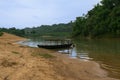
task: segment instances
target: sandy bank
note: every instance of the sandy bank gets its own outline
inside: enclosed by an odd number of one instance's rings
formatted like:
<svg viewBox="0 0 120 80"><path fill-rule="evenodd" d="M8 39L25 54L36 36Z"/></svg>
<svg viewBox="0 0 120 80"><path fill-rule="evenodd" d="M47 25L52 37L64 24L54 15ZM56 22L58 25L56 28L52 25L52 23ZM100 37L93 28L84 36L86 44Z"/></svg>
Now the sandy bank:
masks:
<svg viewBox="0 0 120 80"><path fill-rule="evenodd" d="M38 48L32 48L16 44L15 41L25 40L24 38L18 37L10 34L4 33L4 35L0 37L0 80L117 80L112 78L107 77L107 73L103 70L102 70L98 64L92 61L83 61L76 59L69 58L65 55L60 54L56 52ZM52 55L52 57L50 56L46 57L46 55L44 56L42 55L41 57L41 54L47 54Z"/></svg>

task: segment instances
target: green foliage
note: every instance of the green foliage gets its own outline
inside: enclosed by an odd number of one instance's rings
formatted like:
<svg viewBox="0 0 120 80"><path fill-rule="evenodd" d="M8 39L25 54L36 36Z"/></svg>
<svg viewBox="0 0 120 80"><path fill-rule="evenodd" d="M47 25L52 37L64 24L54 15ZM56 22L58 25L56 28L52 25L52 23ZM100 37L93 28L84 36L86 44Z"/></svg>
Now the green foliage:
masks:
<svg viewBox="0 0 120 80"><path fill-rule="evenodd" d="M84 25L86 21L87 20L83 17L77 17L77 18L73 26L74 26L73 29L74 33L72 33L76 36L80 34L82 35L86 35L85 30L85 26Z"/></svg>
<svg viewBox="0 0 120 80"><path fill-rule="evenodd" d="M29 28L21 29L17 29L14 27L8 29L6 28L0 28L0 32L1 31L9 33L14 34L18 36L27 37L33 37L48 36L55 36L59 37L57 36L62 37L69 37L71 35L72 31L72 24L74 23L71 22L66 24L62 23L60 24L46 25L42 25L37 27Z"/></svg>
<svg viewBox="0 0 120 80"><path fill-rule="evenodd" d="M8 29L6 28L0 28L0 31L5 32L12 34L14 34L18 36L22 36L22 38L25 34L23 29L17 29L14 27Z"/></svg>
<svg viewBox="0 0 120 80"><path fill-rule="evenodd" d="M81 36L94 38L99 36L108 34L113 36L114 37L120 37L120 1L118 0L102 0L101 3L96 5L92 10L88 11L88 14L84 17L78 17L74 23L73 30L73 36L79 35Z"/></svg>
<svg viewBox="0 0 120 80"><path fill-rule="evenodd" d="M70 23L66 24L58 24L48 25L44 25L32 28L26 28L24 29L25 33L25 35L29 37L33 37L46 36L70 36L72 31L72 24L74 23Z"/></svg>
<svg viewBox="0 0 120 80"><path fill-rule="evenodd" d="M4 35L2 34L4 33L0 31L0 36Z"/></svg>

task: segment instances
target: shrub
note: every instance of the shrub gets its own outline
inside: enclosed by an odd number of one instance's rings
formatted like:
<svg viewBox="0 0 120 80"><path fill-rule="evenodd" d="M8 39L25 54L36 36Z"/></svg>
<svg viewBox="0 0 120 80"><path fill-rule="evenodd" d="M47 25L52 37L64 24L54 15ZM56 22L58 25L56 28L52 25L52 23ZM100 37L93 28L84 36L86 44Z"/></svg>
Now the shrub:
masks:
<svg viewBox="0 0 120 80"><path fill-rule="evenodd" d="M0 36L4 35L3 34L3 32L0 32Z"/></svg>

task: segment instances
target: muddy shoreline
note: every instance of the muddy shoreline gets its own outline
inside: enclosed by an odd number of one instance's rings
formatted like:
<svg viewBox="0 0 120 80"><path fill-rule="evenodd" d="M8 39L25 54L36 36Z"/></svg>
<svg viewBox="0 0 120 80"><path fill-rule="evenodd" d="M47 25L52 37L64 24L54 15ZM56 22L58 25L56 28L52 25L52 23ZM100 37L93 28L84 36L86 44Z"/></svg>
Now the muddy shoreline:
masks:
<svg viewBox="0 0 120 80"><path fill-rule="evenodd" d="M18 37L10 34L4 33L4 35L0 37L0 75L0 80L116 80L118 79L114 79L107 76L107 72L102 69L101 69L99 64L93 61L84 61L77 59L70 58L66 55L60 54L57 52L44 49L38 48L32 48L25 46L20 45L15 43L17 41L25 40L24 38ZM42 55L45 54L47 55Z"/></svg>

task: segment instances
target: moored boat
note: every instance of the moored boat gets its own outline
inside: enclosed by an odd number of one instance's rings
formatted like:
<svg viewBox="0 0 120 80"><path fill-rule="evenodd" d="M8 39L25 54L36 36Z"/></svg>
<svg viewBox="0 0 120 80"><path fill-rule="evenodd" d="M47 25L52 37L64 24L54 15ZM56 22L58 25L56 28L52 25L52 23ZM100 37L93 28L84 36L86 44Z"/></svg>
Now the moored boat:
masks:
<svg viewBox="0 0 120 80"><path fill-rule="evenodd" d="M72 46L72 44L62 44L60 45L38 45L39 49L40 48L53 49L64 48L68 48Z"/></svg>
<svg viewBox="0 0 120 80"><path fill-rule="evenodd" d="M36 45L40 48L52 49L65 48L70 48L73 44L70 39L64 39L66 40L58 39L49 39L51 40L47 40L43 43L46 43L41 45L40 44ZM54 43L54 44L53 45L53 43Z"/></svg>

